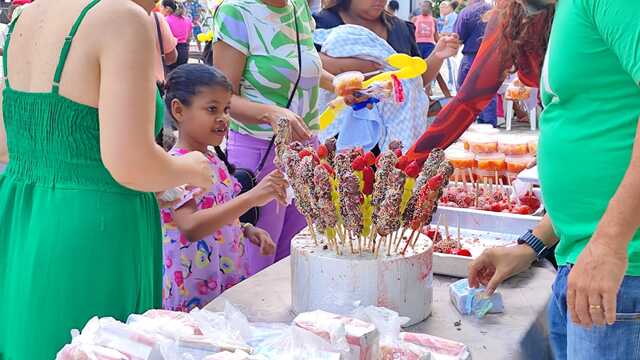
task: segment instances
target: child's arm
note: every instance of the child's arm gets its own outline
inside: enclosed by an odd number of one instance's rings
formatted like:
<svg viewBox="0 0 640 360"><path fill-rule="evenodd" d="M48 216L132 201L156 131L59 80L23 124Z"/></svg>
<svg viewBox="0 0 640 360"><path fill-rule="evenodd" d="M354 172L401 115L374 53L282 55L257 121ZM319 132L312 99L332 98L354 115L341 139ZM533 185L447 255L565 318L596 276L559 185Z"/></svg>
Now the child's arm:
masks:
<svg viewBox="0 0 640 360"><path fill-rule="evenodd" d="M255 187L251 190L226 203L214 206L208 209L198 210L197 205L194 199L190 200L182 206L174 211L173 219L180 232L184 235L191 241L197 241L211 234L226 225L232 224L243 214L253 207L262 207L275 199L282 203L286 203L286 190L288 186L287 182L279 171L274 171L266 177Z"/></svg>

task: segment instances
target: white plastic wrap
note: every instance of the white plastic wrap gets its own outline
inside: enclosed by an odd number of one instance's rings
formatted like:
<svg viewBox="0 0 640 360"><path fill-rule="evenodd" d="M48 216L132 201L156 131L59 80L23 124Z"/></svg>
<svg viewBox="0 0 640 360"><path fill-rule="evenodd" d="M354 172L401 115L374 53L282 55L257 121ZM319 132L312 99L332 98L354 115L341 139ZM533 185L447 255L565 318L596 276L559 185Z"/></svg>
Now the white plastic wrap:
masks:
<svg viewBox="0 0 640 360"><path fill-rule="evenodd" d="M294 326L304 329L331 343L335 348L340 349L343 354L343 359L350 360L374 360L378 358L379 348L379 333L373 324L355 318L338 315L323 311L318 310L316 311L299 314L294 320Z"/></svg>
<svg viewBox="0 0 640 360"><path fill-rule="evenodd" d="M65 346L57 355L56 360L163 360L162 356L159 352L159 347L163 346L159 340L143 332L134 329L112 318L100 318L94 317L85 326L81 332L75 329L71 333L73 338L71 344Z"/></svg>

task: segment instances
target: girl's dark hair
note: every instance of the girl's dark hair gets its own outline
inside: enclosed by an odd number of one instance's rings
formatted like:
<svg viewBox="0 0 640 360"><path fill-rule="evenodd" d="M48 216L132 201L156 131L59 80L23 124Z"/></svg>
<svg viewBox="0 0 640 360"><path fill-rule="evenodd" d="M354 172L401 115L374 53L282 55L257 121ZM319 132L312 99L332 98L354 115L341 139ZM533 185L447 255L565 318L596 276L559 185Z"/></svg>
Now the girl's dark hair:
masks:
<svg viewBox="0 0 640 360"><path fill-rule="evenodd" d="M177 11L178 7L177 3L173 0L163 0L162 2L162 6L165 7L170 8L174 13Z"/></svg>
<svg viewBox="0 0 640 360"><path fill-rule="evenodd" d="M192 98L197 95L198 91L203 88L212 87L220 87L232 94L233 88L230 82L224 74L214 67L207 65L194 63L181 65L172 71L168 76L164 86L165 94L164 100L166 108L174 122L175 119L171 110L171 103L176 99L186 106L190 106L192 102ZM229 163L226 154L218 146L215 149L218 156L225 164L232 175L235 171L235 166Z"/></svg>
<svg viewBox="0 0 640 360"><path fill-rule="evenodd" d="M450 2L450 5L453 11L455 11L459 5L459 2L454 0Z"/></svg>
<svg viewBox="0 0 640 360"><path fill-rule="evenodd" d="M389 9L390 9L394 11L398 11L399 9L399 2L396 0L390 0L388 4Z"/></svg>

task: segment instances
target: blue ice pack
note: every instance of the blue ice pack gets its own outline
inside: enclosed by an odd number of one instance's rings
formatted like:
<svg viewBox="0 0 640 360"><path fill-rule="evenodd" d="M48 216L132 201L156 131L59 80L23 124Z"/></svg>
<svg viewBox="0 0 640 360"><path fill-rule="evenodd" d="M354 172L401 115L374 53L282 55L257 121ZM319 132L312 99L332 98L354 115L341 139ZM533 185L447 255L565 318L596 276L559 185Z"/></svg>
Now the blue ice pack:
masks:
<svg viewBox="0 0 640 360"><path fill-rule="evenodd" d="M453 304L462 315L470 315L472 314L479 318L483 317L488 313L502 313L504 310L504 305L501 295L497 292L490 296L490 297L485 294L484 288L473 289L469 287L468 279L463 279L454 283L449 286L451 300Z"/></svg>

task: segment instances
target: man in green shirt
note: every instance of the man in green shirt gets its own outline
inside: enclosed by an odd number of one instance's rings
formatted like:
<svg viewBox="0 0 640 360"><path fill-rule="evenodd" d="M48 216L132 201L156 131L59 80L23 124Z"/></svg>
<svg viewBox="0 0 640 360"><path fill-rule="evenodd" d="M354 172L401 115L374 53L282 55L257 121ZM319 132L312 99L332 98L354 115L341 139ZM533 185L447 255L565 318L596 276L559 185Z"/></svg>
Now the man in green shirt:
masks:
<svg viewBox="0 0 640 360"><path fill-rule="evenodd" d="M543 108L539 154L540 177L548 214L533 232L523 236L518 246L488 250L470 268L471 285L487 284L487 292L493 292L500 282L525 269L549 247L558 242L556 257L560 265L549 310L552 346L557 359L623 359L640 358L640 221L640 24L640 2L619 0L558 0L541 82ZM552 0L518 0L530 10L556 2Z"/></svg>

